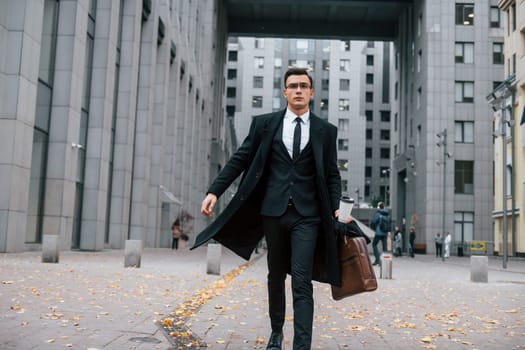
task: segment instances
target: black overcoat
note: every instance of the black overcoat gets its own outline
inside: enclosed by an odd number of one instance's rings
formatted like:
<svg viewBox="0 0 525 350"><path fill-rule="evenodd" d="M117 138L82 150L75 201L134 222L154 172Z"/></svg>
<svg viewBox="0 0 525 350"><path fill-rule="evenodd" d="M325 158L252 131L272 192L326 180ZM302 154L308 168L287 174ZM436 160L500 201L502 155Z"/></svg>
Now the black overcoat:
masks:
<svg viewBox="0 0 525 350"><path fill-rule="evenodd" d="M193 249L213 238L240 256L248 260L263 235L260 210L265 187L265 175L273 139L286 110L253 117L248 136L224 167L208 190L219 197L242 172L243 176L236 193L227 206L210 225L197 236ZM339 201L341 194L341 182L337 164L336 142L337 138L337 128L310 112L310 139L315 163L317 192L320 201L322 223L318 239L314 264L313 280L340 286L340 278L333 214L339 207Z"/></svg>

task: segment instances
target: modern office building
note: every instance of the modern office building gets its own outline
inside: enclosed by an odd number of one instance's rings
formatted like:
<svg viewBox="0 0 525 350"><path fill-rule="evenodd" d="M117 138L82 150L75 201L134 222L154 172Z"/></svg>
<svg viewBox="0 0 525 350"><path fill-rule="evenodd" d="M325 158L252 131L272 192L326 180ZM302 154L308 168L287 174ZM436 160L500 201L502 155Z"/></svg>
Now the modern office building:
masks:
<svg viewBox="0 0 525 350"><path fill-rule="evenodd" d="M469 241L485 241L492 245L494 232L492 216L494 205L493 167L494 163L493 113L486 100L486 95L504 80L503 19L496 0L485 0L462 2L452 0L436 1L423 0L414 2L414 6L401 19L399 36L395 43L392 88L392 150L391 195L395 221L416 227L418 249L434 253L433 237L437 231L449 231L452 236L454 254L463 254Z"/></svg>
<svg viewBox="0 0 525 350"><path fill-rule="evenodd" d="M295 66L307 68L312 76L314 83L314 96L311 108L313 112L337 126L339 130L337 143L339 168L341 173L343 193L362 203L385 198L388 184L382 175L381 171L389 168L390 151L389 138L390 129L389 92L389 77L390 43L354 41L300 39L285 39L243 37L231 38L228 46L227 99L226 110L234 120L237 142L241 142L248 133L249 124L252 116L285 108L286 102L282 95L284 86L283 76L288 67Z"/></svg>
<svg viewBox="0 0 525 350"><path fill-rule="evenodd" d="M209 181L210 171L215 172L223 156L219 151L225 128L222 124L226 35L226 17L217 1L172 1L151 0L123 1L70 0L0 1L0 253L41 249L42 235L58 235L61 249L100 250L104 248L123 248L126 239L141 239L145 247L169 247L171 242L170 225L182 207L195 217L195 227L202 227L204 222L196 212Z"/></svg>

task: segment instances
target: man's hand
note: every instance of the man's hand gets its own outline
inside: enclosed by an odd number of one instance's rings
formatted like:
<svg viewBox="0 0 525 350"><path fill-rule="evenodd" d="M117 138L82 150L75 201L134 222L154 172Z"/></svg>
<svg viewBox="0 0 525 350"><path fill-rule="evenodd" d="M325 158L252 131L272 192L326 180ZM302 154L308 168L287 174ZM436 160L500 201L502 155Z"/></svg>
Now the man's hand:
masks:
<svg viewBox="0 0 525 350"><path fill-rule="evenodd" d="M350 223L353 219L352 215L351 217L350 215L347 219L345 219L344 223L346 224ZM339 219L339 209L337 209L334 213L334 215L335 219Z"/></svg>
<svg viewBox="0 0 525 350"><path fill-rule="evenodd" d="M350 215L345 221L344 223L346 224L350 223L353 219L352 215L351 217Z"/></svg>
<svg viewBox="0 0 525 350"><path fill-rule="evenodd" d="M201 206L201 214L208 217L212 216L215 205L217 201L217 197L216 195L212 193L208 193L206 197L204 199Z"/></svg>

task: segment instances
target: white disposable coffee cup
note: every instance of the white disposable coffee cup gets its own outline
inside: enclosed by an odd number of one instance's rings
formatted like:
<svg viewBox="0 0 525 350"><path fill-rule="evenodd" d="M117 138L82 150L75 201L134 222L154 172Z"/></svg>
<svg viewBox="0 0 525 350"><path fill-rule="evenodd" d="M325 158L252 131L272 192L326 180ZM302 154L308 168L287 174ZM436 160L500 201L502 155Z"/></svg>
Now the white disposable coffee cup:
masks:
<svg viewBox="0 0 525 350"><path fill-rule="evenodd" d="M351 216L351 212L353 208L354 203L354 199L344 196L340 199L339 216L337 221L344 222Z"/></svg>

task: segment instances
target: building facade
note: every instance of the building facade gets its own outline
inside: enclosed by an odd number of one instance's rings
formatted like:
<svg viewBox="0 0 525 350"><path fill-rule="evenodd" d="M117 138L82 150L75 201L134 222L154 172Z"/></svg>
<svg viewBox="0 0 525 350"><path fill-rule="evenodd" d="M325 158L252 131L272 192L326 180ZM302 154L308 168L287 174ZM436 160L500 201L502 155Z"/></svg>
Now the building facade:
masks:
<svg viewBox="0 0 525 350"><path fill-rule="evenodd" d="M497 3L501 10L504 33L504 71L505 81L494 88L487 98L495 110L494 127L496 136L494 147L495 164L494 169L494 228L495 246L500 255L509 256L525 256L525 120L525 1L502 0Z"/></svg>
<svg viewBox="0 0 525 350"><path fill-rule="evenodd" d="M233 118L238 144L246 137L252 116L286 108L286 102L282 94L284 87L283 76L288 67L295 66L307 68L313 79L314 95L311 107L313 112L337 126L339 131L337 143L339 168L341 173L343 193L361 203L369 203L375 198L385 198L388 185L381 171L389 168L390 134L388 78L391 43L354 41L239 37L230 39L228 52L227 93L226 109L229 117Z"/></svg>
<svg viewBox="0 0 525 350"><path fill-rule="evenodd" d="M494 245L492 212L494 205L493 167L494 163L493 116L485 97L496 86L504 80L503 34L503 22L496 0L484 0L467 2L422 0L415 3L401 20L399 37L396 41L393 60L392 101L392 205L395 221L416 227L418 249L434 253L433 237L437 231L449 231L452 237L454 254L463 254L470 241L484 241Z"/></svg>
<svg viewBox="0 0 525 350"><path fill-rule="evenodd" d="M216 171L221 158L219 140L224 138L222 99L224 88L223 70L226 47L226 20L218 1L102 0L24 0L0 2L0 185L0 253L41 249L42 235L59 235L61 249L100 250L104 248L122 248L126 239L141 239L145 247L169 247L171 239L170 226L182 207L195 217L195 228L202 227L204 222L196 212L210 178Z"/></svg>

